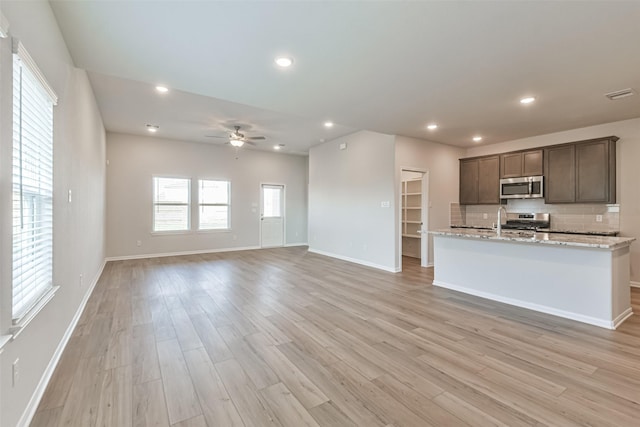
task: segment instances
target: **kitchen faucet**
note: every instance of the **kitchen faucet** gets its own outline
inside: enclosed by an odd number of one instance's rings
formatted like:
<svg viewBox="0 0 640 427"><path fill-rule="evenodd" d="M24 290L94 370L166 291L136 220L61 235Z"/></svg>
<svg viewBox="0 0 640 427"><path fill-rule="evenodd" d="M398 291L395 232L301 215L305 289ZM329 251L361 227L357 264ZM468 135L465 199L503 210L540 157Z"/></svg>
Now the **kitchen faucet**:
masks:
<svg viewBox="0 0 640 427"><path fill-rule="evenodd" d="M496 230L497 236L501 236L502 224L502 212L503 210L506 218L507 214L507 209L503 206L499 206L497 215L498 213L497 225Z"/></svg>

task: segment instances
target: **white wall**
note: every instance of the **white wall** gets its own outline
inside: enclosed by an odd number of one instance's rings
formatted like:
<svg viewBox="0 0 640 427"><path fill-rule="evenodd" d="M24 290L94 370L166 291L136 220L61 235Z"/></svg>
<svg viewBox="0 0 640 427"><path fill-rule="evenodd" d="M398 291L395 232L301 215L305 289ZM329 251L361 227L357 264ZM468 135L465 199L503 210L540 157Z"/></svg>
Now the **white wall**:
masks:
<svg viewBox="0 0 640 427"><path fill-rule="evenodd" d="M285 184L285 211L286 244L307 244L307 157L241 149L236 160L236 151L231 147L114 133L107 133L107 142L107 253L107 257L126 257L146 255L256 247L260 245L260 183ZM198 179L219 179L231 181L231 232L193 232L162 234L152 234L152 176L168 176L192 178L192 190ZM141 246L137 248L136 241L141 240Z"/></svg>
<svg viewBox="0 0 640 427"><path fill-rule="evenodd" d="M398 215L398 189L395 184L394 136L365 131L361 131L311 148L309 156L309 249L313 251L392 271L396 271L396 257L395 252ZM343 142L347 145L343 151L338 148ZM389 202L389 207L381 207L381 202Z"/></svg>
<svg viewBox="0 0 640 427"><path fill-rule="evenodd" d="M57 94L60 102L54 109L54 282L61 287L56 295L14 341L8 343L0 357L0 426L16 426L34 395L38 398L38 386L63 337L89 289L90 284L101 270L104 259L105 185L105 134L101 118L85 72L74 67L49 5L47 1L4 1L2 5L2 12L10 22L11 35L19 38L36 62ZM0 319L0 334L6 333L11 323L11 143L11 64L10 39L2 39L0 43L0 62L2 69L0 76L0 207ZM20 379L14 388L11 382L11 365L18 357L20 361ZM67 190L72 190L72 203L67 202ZM80 273L85 279L80 287Z"/></svg>
<svg viewBox="0 0 640 427"><path fill-rule="evenodd" d="M466 157L476 156L576 141L614 135L620 138L617 144L617 201L620 205L620 235L635 237L640 240L640 193L637 188L640 180L640 119L627 120L528 138L485 146L471 148L467 150ZM631 246L631 281L640 282L640 241L635 241Z"/></svg>
<svg viewBox="0 0 640 427"><path fill-rule="evenodd" d="M449 227L449 203L458 201L459 185L459 158L464 157L465 149L423 140L400 136L396 136L395 141L396 182L400 183L401 169L404 168L425 170L429 171L429 187L428 191L430 204L427 229L434 230ZM433 236L428 235L429 264L433 264ZM400 256L396 262L401 262Z"/></svg>

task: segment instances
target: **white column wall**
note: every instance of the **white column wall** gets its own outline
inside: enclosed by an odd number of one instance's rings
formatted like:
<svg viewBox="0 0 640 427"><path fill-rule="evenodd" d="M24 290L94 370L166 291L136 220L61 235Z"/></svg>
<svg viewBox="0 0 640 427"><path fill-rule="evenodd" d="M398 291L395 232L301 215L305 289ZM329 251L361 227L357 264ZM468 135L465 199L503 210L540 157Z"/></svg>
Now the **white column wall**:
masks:
<svg viewBox="0 0 640 427"><path fill-rule="evenodd" d="M395 140L393 136L365 131L361 131L311 148L309 158L309 247L312 251L390 271L396 271L396 245L398 214L398 189L395 184ZM345 149L340 149L340 144L346 144ZM382 207L383 202L389 204Z"/></svg>

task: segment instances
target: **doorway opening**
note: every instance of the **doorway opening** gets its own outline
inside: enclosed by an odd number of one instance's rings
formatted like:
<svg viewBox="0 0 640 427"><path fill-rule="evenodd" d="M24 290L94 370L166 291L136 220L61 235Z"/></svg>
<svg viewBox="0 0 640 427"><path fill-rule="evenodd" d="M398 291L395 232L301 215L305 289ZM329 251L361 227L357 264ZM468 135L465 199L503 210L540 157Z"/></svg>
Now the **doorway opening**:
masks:
<svg viewBox="0 0 640 427"><path fill-rule="evenodd" d="M285 219L284 198L285 189L284 185L270 184L261 184L261 198L260 245L262 248L275 247L280 247L284 245L285 235Z"/></svg>
<svg viewBox="0 0 640 427"><path fill-rule="evenodd" d="M415 265L418 261L421 267L428 267L429 252L428 235L428 171L410 168L402 168L401 173L401 220L400 227L401 231L400 246L401 267L407 264Z"/></svg>

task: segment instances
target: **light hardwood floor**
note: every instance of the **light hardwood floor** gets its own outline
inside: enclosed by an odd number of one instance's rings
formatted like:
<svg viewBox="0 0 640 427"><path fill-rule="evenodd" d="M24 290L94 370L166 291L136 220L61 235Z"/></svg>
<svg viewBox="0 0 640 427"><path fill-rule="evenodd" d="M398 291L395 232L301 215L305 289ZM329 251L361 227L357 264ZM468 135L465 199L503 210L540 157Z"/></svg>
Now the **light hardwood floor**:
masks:
<svg viewBox="0 0 640 427"><path fill-rule="evenodd" d="M640 426L640 316L634 316L614 332L469 296L431 286L433 269L421 269L416 262L406 258L404 273L392 274L306 252L305 248L276 249L116 262L108 263L46 391L34 419L32 426L294 426L616 426ZM632 290L634 310L640 313L640 291Z"/></svg>

